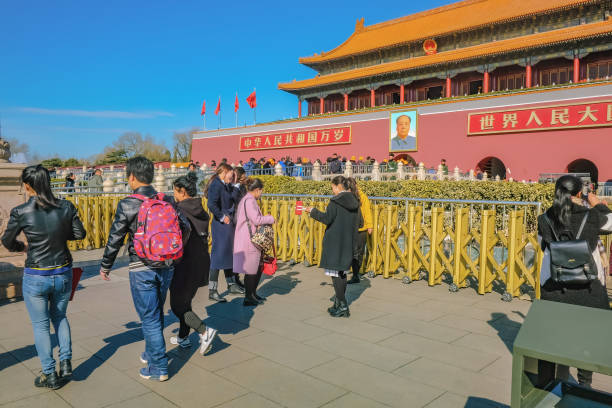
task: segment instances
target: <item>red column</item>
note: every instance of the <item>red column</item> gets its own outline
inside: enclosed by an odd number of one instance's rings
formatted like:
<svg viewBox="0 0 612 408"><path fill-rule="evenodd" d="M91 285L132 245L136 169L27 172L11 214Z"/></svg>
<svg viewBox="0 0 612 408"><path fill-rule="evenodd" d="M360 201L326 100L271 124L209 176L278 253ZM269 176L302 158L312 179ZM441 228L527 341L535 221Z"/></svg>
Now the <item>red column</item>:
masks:
<svg viewBox="0 0 612 408"><path fill-rule="evenodd" d="M301 118L302 116L302 102L299 98L298 100L298 118Z"/></svg>
<svg viewBox="0 0 612 408"><path fill-rule="evenodd" d="M446 79L446 98L450 98L451 96L451 79L448 75Z"/></svg>
<svg viewBox="0 0 612 408"><path fill-rule="evenodd" d="M320 100L320 114L323 114L324 112L324 98L321 97Z"/></svg>
<svg viewBox="0 0 612 408"><path fill-rule="evenodd" d="M483 85L483 93L488 93L489 91L489 75L488 71L486 71L484 72Z"/></svg>
<svg viewBox="0 0 612 408"><path fill-rule="evenodd" d="M403 104L405 101L405 88L404 84L401 84L400 87L400 104Z"/></svg>
<svg viewBox="0 0 612 408"><path fill-rule="evenodd" d="M375 107L375 90L373 89L371 89L371 107Z"/></svg>
<svg viewBox="0 0 612 408"><path fill-rule="evenodd" d="M344 94L344 110L347 111L348 111L349 105L348 98L348 94Z"/></svg>
<svg viewBox="0 0 612 408"><path fill-rule="evenodd" d="M530 64L528 64L527 63L525 72L526 78L525 85L526 83L526 88L530 88L532 85L532 68Z"/></svg>
<svg viewBox="0 0 612 408"><path fill-rule="evenodd" d="M574 83L578 83L580 80L580 62L578 56L575 56L574 58L573 71L573 81Z"/></svg>

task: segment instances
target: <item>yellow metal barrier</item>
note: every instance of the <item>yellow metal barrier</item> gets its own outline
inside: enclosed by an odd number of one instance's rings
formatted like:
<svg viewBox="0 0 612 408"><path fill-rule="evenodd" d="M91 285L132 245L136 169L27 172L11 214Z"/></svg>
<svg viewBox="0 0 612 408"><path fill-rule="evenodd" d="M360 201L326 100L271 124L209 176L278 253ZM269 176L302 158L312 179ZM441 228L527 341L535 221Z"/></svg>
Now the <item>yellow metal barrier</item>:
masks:
<svg viewBox="0 0 612 408"><path fill-rule="evenodd" d="M429 205L388 200L373 200L373 232L368 238L362 271L373 277L380 274L385 278L401 279L406 283L425 278L430 286L441 284L446 278L452 292L473 284L481 295L503 286L506 300L519 296L523 285L533 288L539 298L539 271L542 255L535 231L526 224L526 216L533 220L535 215L524 210L499 211L494 207ZM317 265L320 259L325 226L315 221L306 214L295 215L296 197L263 197L261 201L262 213L274 215L276 222L274 226L277 242L277 255L279 260L294 263L303 262L306 266ZM105 245L118 202L122 197L113 195L83 196L77 195L67 198L76 205L87 232L86 240L69 243L70 249L83 249L100 248ZM304 204L325 210L327 199L300 197ZM202 200L206 209L206 199Z"/></svg>

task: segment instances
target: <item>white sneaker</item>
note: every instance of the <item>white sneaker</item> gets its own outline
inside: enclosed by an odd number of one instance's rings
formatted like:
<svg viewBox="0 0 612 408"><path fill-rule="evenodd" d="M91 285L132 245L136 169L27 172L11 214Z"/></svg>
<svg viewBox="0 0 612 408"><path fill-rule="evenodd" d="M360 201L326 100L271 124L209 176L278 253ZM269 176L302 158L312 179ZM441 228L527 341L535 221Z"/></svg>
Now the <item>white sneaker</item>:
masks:
<svg viewBox="0 0 612 408"><path fill-rule="evenodd" d="M200 340L201 344L200 349L200 355L204 355L209 352L212 347L212 343L214 339L217 335L218 330L214 329L208 326L204 334L200 334Z"/></svg>
<svg viewBox="0 0 612 408"><path fill-rule="evenodd" d="M181 338L177 336L175 337L171 337L170 339L170 343L174 345L178 345L182 348L187 348L191 347L191 343L188 337L184 338Z"/></svg>

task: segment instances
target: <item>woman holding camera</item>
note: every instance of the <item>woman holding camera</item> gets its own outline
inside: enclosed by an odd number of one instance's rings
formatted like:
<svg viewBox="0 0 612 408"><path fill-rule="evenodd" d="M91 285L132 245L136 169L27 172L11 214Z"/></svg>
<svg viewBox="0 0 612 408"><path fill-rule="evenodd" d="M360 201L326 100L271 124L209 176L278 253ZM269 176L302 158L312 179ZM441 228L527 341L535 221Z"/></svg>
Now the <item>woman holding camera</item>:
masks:
<svg viewBox="0 0 612 408"><path fill-rule="evenodd" d="M572 175L566 175L559 178L556 183L554 201L552 207L544 214L538 217L538 238L544 253L540 276L541 288L541 299L546 300L609 310L610 305L605 287L605 275L598 247L599 235L612 233L612 211L591 192L584 198L582 190L584 185L580 179ZM551 268L551 242L577 240L585 240L598 276L586 283L561 283L553 278ZM539 372L541 381L546 382L554 376L555 364L543 361L539 361ZM578 379L581 385L590 385L592 381L592 372L578 369ZM568 367L559 365L557 369L557 376L562 379L566 379L570 376Z"/></svg>
<svg viewBox="0 0 612 408"><path fill-rule="evenodd" d="M331 182L334 195L330 201L324 213L315 208L305 208L312 218L326 225L326 229L323 239L321 260L319 266L325 270L325 274L332 277L335 294L334 305L327 310L334 317L349 317L350 313L345 295L347 284L347 273L350 269L354 256L357 239L359 216L358 212L360 204L355 196L350 190L350 182L343 176L335 176Z"/></svg>

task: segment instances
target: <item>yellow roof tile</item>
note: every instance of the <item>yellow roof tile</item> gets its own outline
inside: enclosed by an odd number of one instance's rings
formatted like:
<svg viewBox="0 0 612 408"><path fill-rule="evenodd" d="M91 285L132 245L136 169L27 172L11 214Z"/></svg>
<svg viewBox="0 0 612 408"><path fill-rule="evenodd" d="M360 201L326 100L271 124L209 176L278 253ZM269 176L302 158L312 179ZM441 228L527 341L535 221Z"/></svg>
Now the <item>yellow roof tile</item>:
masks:
<svg viewBox="0 0 612 408"><path fill-rule="evenodd" d="M603 34L612 33L612 17L607 20L586 25L582 25L515 38L502 40L475 46L407 59L315 77L310 79L279 84L279 89L288 91L297 90L362 78L386 73L406 70L426 66L458 61L471 58L484 56L557 43L571 40L591 37Z"/></svg>
<svg viewBox="0 0 612 408"><path fill-rule="evenodd" d="M445 6L366 27L363 26L363 19L357 21L355 32L343 43L333 50L312 56L299 58L299 62L307 65L331 60L421 39L434 38L441 35L522 17L551 10L560 9L581 4L593 3L593 0L465 0Z"/></svg>

